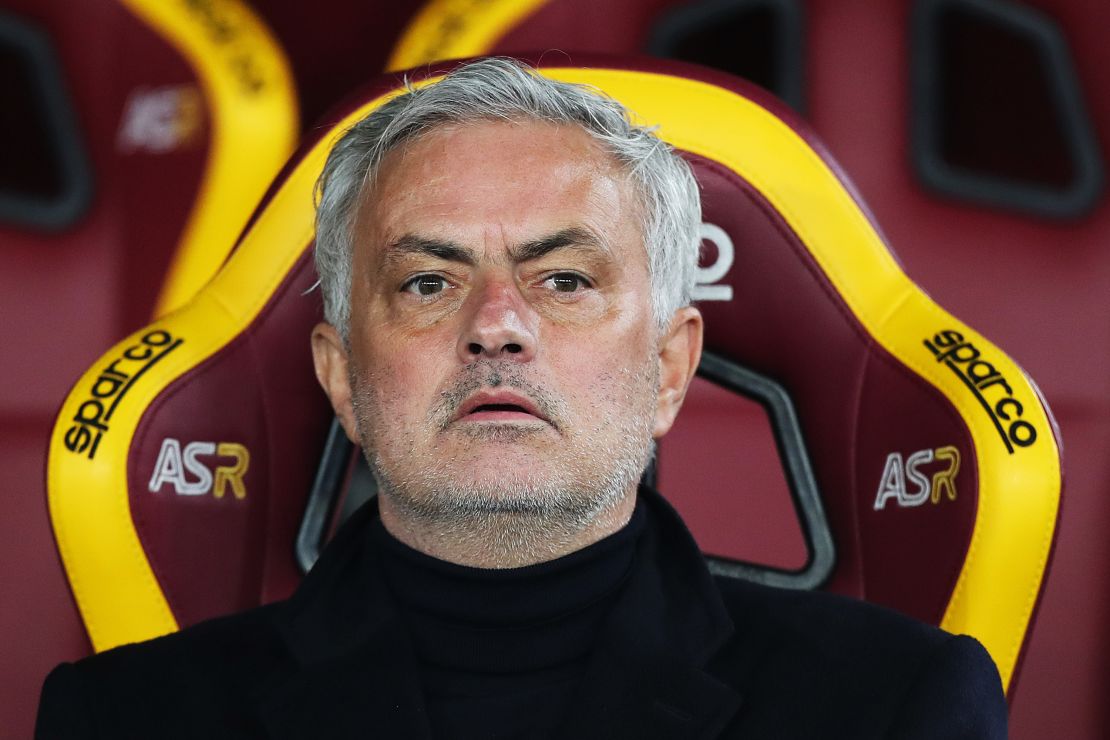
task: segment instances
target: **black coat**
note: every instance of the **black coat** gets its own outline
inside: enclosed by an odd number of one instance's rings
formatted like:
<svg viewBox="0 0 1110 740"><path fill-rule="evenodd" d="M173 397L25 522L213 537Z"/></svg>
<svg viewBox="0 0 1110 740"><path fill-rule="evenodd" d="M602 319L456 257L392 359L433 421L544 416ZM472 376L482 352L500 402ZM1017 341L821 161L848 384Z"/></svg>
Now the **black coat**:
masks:
<svg viewBox="0 0 1110 740"><path fill-rule="evenodd" d="M997 671L985 650L971 638L953 636L878 607L828 594L786 591L710 576L688 532L671 508L654 493L644 492L649 524L638 542L637 564L609 619L560 735L567 738L905 738L1005 738L1006 708ZM291 600L204 623L143 644L125 646L53 670L44 686L36 733L37 738L430 738L415 665L402 622L367 545L366 522L377 513L371 505L348 522Z"/></svg>

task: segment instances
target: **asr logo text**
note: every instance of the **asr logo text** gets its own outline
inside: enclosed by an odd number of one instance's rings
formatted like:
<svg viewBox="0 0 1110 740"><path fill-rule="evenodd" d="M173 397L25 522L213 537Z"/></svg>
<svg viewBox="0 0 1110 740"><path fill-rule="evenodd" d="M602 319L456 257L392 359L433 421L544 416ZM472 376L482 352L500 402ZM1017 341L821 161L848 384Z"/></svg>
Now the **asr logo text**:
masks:
<svg viewBox="0 0 1110 740"><path fill-rule="evenodd" d="M149 492L158 493L168 484L176 494L183 496L202 496L211 493L218 499L224 498L229 488L235 499L244 500L247 494L244 478L250 463L250 456L246 446L237 443L197 441L191 442L183 447L178 439L166 438L163 442L148 486Z"/></svg>
<svg viewBox="0 0 1110 740"><path fill-rule="evenodd" d="M956 478L960 465L960 457L958 449L952 445L934 449L925 449L917 451L905 457L900 452L892 452L887 456L873 508L878 511L884 509L889 500L901 507L908 508L921 506L927 502L938 505L944 497L951 501L957 499Z"/></svg>

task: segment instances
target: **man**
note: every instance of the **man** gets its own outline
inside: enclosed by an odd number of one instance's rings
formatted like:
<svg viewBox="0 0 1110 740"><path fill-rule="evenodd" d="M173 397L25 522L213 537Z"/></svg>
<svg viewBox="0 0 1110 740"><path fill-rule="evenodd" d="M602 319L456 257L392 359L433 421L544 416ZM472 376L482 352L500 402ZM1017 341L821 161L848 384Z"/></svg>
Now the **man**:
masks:
<svg viewBox="0 0 1110 740"><path fill-rule="evenodd" d="M735 581L713 581L681 520L656 493L637 485L657 439L671 427L700 357L702 322L689 300L697 258L700 211L697 187L687 165L647 130L633 126L621 106L588 90L545 80L513 61L485 60L461 67L438 83L409 91L353 127L335 146L320 181L316 255L327 320L311 334L317 375L349 437L362 445L379 485L378 503L351 518L292 599L58 668L46 681L39 719L39 737L318 737L1003 738L1005 707L997 671L975 640L949 635L875 607L823 594L784 592Z"/></svg>

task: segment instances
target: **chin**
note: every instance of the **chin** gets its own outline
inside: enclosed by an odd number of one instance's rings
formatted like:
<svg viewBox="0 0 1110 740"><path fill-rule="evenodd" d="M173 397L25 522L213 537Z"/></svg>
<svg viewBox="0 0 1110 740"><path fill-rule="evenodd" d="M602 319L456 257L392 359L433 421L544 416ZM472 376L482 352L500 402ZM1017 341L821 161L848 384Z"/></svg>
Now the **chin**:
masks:
<svg viewBox="0 0 1110 740"><path fill-rule="evenodd" d="M494 442L526 442L533 445L539 440L557 435L553 427L545 423L529 422L508 423L504 422L491 423L483 422L470 422L462 425L455 425L448 429L452 436L462 437L463 443L471 443L484 440Z"/></svg>

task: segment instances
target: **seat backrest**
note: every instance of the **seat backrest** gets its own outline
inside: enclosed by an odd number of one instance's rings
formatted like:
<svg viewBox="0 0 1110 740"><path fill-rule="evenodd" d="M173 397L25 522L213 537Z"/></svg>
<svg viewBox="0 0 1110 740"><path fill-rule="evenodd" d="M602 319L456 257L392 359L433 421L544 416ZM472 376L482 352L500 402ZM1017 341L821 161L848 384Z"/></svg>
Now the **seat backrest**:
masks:
<svg viewBox="0 0 1110 740"><path fill-rule="evenodd" d="M590 66L544 65L546 77L596 86L625 104L691 161L702 188L707 241L699 293L707 330L703 376L726 389L745 388L771 409L789 475L807 515L808 557L795 584L862 596L983 641L1009 684L1033 612L1054 535L1061 486L1059 448L1047 409L1022 370L982 336L940 308L905 276L852 187L806 126L770 96L734 78L687 65L586 57L575 60ZM299 579L291 545L331 422L330 410L313 377L305 338L322 313L309 254L313 238L312 187L335 136L399 90L400 75L371 82L353 108L338 113L292 162L220 274L181 311L154 323L113 348L80 379L59 414L49 462L50 503L59 547L93 642L98 649L166 632L202 618L286 596ZM729 540L732 520L684 506L681 495L674 497L697 536ZM749 575L756 571L718 551L720 572ZM694 467L668 457L665 439L660 472ZM409 76L425 85L443 71L428 67ZM705 500L695 484L682 495ZM730 497L743 498L744 482L737 482Z"/></svg>
<svg viewBox="0 0 1110 740"><path fill-rule="evenodd" d="M399 35L422 5L416 0L319 0L309 3L284 0L253 0L251 6L273 32L288 58L296 85L303 122L307 125L316 123L340 100L358 88L369 76L385 69L385 63Z"/></svg>
<svg viewBox="0 0 1110 740"><path fill-rule="evenodd" d="M3 471L7 534L0 549L6 597L21 608L0 610L4 662L0 726L14 737L30 736L41 678L55 664L90 651L80 618L68 595L43 505L46 447L57 406L74 380L105 348L191 296L219 268L264 191L296 143L297 114L289 76L280 50L243 2L167 3L160 0L86 0L80 3L7 0L0 11L0 75L4 85L0 132L0 329L6 381L0 391L0 467Z"/></svg>
<svg viewBox="0 0 1110 740"><path fill-rule="evenodd" d="M492 1L427 0L393 51L394 65L409 68L431 60L534 49L648 54L703 63L759 83L803 112L849 171L894 242L910 276L952 312L980 328L1038 378L1071 451L1066 461L1069 499L1053 569L1028 653L1031 667L1010 726L1014 738L1101 737L1106 726L1101 689L1110 651L1101 638L1110 604L1090 589L1091 569L1108 558L1103 542L1110 506L1102 492L1110 485L1110 458L1103 454L1110 429L1106 366L1110 349L1102 307L1110 290L1110 195L1106 190L1110 125L1110 50L1100 31L1110 23L1110 5L1082 0L864 0L848 4L834 0L636 0L602 3L580 0ZM781 563L798 561L800 541L796 530L752 528L748 542ZM743 434L750 445L759 435L749 427Z"/></svg>
<svg viewBox="0 0 1110 740"><path fill-rule="evenodd" d="M754 81L800 110L850 173L892 240L911 277L948 309L982 330L1032 372L1054 410L1070 453L1065 461L1070 503L1064 510L1054 567L1027 652L1030 668L1010 724L1014 738L1102 736L1107 725L1101 689L1110 652L1102 637L1110 606L1090 580L1107 558L1104 531L1110 518L1110 459L1105 454L1110 428L1109 384L1103 368L1110 357L1110 332L1102 309L1110 289L1110 198L1106 197L1110 118L1110 49L1100 31L1110 23L1110 5L1077 0L876 0L847 4L833 0L659 0L601 3L579 0L498 1L427 0L399 40L392 61L399 68L441 59L518 51L640 53L701 63ZM764 431L741 406L722 412L719 397L694 395L685 415L702 407L728 424L750 453L742 474L766 490L783 487ZM798 525L744 527L744 548L770 562L793 565L805 557ZM678 427L668 440L693 453L711 470L723 453L720 439L687 444ZM788 518L789 512L768 503L766 510ZM717 464L716 480L729 477Z"/></svg>

